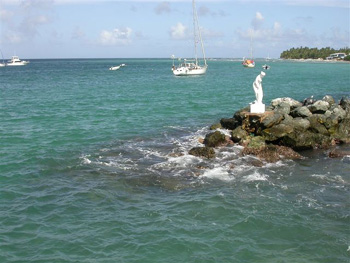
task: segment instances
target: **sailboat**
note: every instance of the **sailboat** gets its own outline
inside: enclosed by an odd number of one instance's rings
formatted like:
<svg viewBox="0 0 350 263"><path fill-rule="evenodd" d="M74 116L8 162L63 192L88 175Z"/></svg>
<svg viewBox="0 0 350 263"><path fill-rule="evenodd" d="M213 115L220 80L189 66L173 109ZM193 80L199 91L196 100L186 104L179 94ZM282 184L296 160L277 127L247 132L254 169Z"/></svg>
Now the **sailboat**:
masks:
<svg viewBox="0 0 350 263"><path fill-rule="evenodd" d="M195 0L192 0L193 18L194 41L194 48L195 56L194 60L189 60L185 59L176 67L174 64L174 60L175 56L172 56L173 60L173 64L172 68L173 74L177 76L200 75L205 74L208 66L206 61L203 43L200 28L199 29L198 17L195 4ZM199 65L199 62L197 54L197 42L199 41L201 45L201 49L203 56L204 64L203 66Z"/></svg>
<svg viewBox="0 0 350 263"><path fill-rule="evenodd" d="M0 67L5 67L6 66L6 62L5 64L4 59L1 49L0 51L2 58L3 62L1 64L0 62Z"/></svg>
<svg viewBox="0 0 350 263"><path fill-rule="evenodd" d="M252 41L252 36L251 34L250 49L250 57L252 58L248 59L243 58L243 60L242 64L244 67L253 68L255 67L255 61L253 59Z"/></svg>

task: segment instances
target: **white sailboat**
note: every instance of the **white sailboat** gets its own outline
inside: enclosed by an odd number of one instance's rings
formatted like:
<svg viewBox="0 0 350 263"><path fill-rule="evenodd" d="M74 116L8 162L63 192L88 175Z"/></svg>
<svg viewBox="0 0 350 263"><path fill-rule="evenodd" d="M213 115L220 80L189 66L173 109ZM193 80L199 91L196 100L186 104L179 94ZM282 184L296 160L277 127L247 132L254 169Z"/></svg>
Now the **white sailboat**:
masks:
<svg viewBox="0 0 350 263"><path fill-rule="evenodd" d="M192 0L193 18L194 41L194 48L195 56L194 60L190 60L184 59L182 63L181 63L176 67L173 62L172 70L174 75L178 76L199 75L205 74L208 66L206 60L205 54L204 47L198 21L198 17L195 4L195 0ZM199 62L197 54L197 41L199 41L201 45L201 49L203 56L204 65L203 66L199 65ZM173 59L176 57L172 55Z"/></svg>

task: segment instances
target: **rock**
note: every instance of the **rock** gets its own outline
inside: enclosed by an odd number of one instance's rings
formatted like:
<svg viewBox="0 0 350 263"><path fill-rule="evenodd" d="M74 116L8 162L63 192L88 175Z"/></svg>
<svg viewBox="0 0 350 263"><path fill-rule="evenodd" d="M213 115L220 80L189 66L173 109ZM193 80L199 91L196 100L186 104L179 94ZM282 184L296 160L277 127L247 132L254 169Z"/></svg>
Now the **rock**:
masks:
<svg viewBox="0 0 350 263"><path fill-rule="evenodd" d="M211 147L193 147L189 152L189 154L194 156L208 158L208 159L213 158L215 158L215 150Z"/></svg>
<svg viewBox="0 0 350 263"><path fill-rule="evenodd" d="M281 124L285 124L293 127L295 129L293 130L303 131L307 130L310 126L310 124L309 120L300 117L294 118L290 117L285 118L281 123Z"/></svg>
<svg viewBox="0 0 350 263"><path fill-rule="evenodd" d="M276 162L283 159L300 159L303 157L290 148L282 146L272 145L266 145L266 146L259 148L247 148L243 149L242 154L245 155L254 155L258 157L260 159L271 163Z"/></svg>
<svg viewBox="0 0 350 263"><path fill-rule="evenodd" d="M264 138L261 136L256 136L252 137L248 144L245 148L246 149L259 149L265 147L266 145Z"/></svg>
<svg viewBox="0 0 350 263"><path fill-rule="evenodd" d="M262 129L267 128L269 128L280 123L283 119L283 114L282 114L278 112L272 112L272 114L269 114L264 117L261 121L262 127Z"/></svg>
<svg viewBox="0 0 350 263"><path fill-rule="evenodd" d="M331 158L342 158L340 157L350 156L350 151L341 151L337 149L333 149L335 150L330 151L328 155Z"/></svg>
<svg viewBox="0 0 350 263"><path fill-rule="evenodd" d="M335 101L333 97L329 95L325 95L327 96L324 96L322 100L328 102L330 106L336 103L335 102Z"/></svg>
<svg viewBox="0 0 350 263"><path fill-rule="evenodd" d="M238 127L232 131L232 138L233 142L237 143L240 142L240 141L245 139L248 135L248 133L243 129L240 126Z"/></svg>
<svg viewBox="0 0 350 263"><path fill-rule="evenodd" d="M350 99L345 97L343 97L340 101L339 105L349 114L350 112Z"/></svg>
<svg viewBox="0 0 350 263"><path fill-rule="evenodd" d="M212 130L221 129L222 127L221 123L216 123L218 124L214 124L210 126L210 130Z"/></svg>
<svg viewBox="0 0 350 263"><path fill-rule="evenodd" d="M312 115L311 111L306 106L302 106L302 107L297 108L292 111L291 111L290 115L295 118L296 117L301 117L303 118L308 117Z"/></svg>
<svg viewBox="0 0 350 263"><path fill-rule="evenodd" d="M291 110L291 106L287 103L286 102L282 102L276 106L274 110L275 111L282 115L289 115Z"/></svg>
<svg viewBox="0 0 350 263"><path fill-rule="evenodd" d="M239 124L241 124L243 119L246 117L246 113L249 112L250 112L250 106L248 106L244 108L239 110L240 111L235 112L234 116L233 116L236 121L238 121Z"/></svg>
<svg viewBox="0 0 350 263"><path fill-rule="evenodd" d="M234 118L222 118L220 121L220 123L222 127L223 128L233 130L240 125L240 122L238 121Z"/></svg>
<svg viewBox="0 0 350 263"><path fill-rule="evenodd" d="M326 127L325 128L326 118L324 115L319 114L315 114L307 118L309 120L310 124L310 130L316 133L319 133L324 135L329 136L329 133Z"/></svg>
<svg viewBox="0 0 350 263"><path fill-rule="evenodd" d="M301 107L302 105L302 103L293 99L288 97L283 97L285 98L278 98L271 101L271 105L274 107L275 107L282 103L286 103L291 107L289 108L295 109L293 108Z"/></svg>
<svg viewBox="0 0 350 263"><path fill-rule="evenodd" d="M215 147L223 145L226 141L224 133L223 135L220 131L216 131L214 132L206 135L206 136L204 140L204 144L208 147Z"/></svg>
<svg viewBox="0 0 350 263"><path fill-rule="evenodd" d="M305 98L302 104L304 106L313 105L311 104L315 103L316 100L312 97L314 96L312 96L308 98Z"/></svg>
<svg viewBox="0 0 350 263"><path fill-rule="evenodd" d="M262 135L265 140L271 142L275 141L281 138L294 131L294 130L293 126L285 124L279 124L277 125L272 127L264 130L262 131Z"/></svg>
<svg viewBox="0 0 350 263"><path fill-rule="evenodd" d="M336 126L329 129L330 135L331 138L342 143L350 143L350 118L346 118Z"/></svg>
<svg viewBox="0 0 350 263"><path fill-rule="evenodd" d="M294 131L294 132L288 134L281 139L280 143L284 146L290 147L295 150L303 150L321 148L325 148L330 145L331 145L332 139L328 136L323 135L319 133L314 133L308 130L303 132L298 131Z"/></svg>
<svg viewBox="0 0 350 263"><path fill-rule="evenodd" d="M311 105L308 106L309 110L314 114L321 113L325 113L330 107L329 103L327 101L319 100L317 101Z"/></svg>

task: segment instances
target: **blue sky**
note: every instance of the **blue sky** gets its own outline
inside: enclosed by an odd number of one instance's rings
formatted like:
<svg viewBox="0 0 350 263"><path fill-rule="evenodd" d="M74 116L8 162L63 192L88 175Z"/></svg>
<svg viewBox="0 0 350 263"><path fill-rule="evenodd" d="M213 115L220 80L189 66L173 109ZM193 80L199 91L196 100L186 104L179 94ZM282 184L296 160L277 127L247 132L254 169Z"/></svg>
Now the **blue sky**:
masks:
<svg viewBox="0 0 350 263"><path fill-rule="evenodd" d="M22 58L166 58L174 54L179 57L193 57L191 0L134 0L125 1L115 0L0 0L0 48L6 60L15 53ZM350 0L197 0L196 4L207 57L237 58L250 55L250 40L253 35L253 45L254 57L269 57L278 58L282 51L295 47L305 46L322 48L329 46L335 48L350 46Z"/></svg>

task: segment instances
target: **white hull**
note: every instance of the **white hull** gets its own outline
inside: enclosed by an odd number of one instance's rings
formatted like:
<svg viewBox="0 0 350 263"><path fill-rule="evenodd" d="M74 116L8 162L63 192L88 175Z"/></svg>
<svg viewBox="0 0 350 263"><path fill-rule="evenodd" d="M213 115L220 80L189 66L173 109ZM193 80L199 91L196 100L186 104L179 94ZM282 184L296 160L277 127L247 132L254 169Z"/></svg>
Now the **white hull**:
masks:
<svg viewBox="0 0 350 263"><path fill-rule="evenodd" d="M113 66L115 67L110 67L109 70L119 70L121 66Z"/></svg>
<svg viewBox="0 0 350 263"><path fill-rule="evenodd" d="M25 61L20 61L22 62L15 62L7 63L6 66L23 66L29 63Z"/></svg>
<svg viewBox="0 0 350 263"><path fill-rule="evenodd" d="M195 69L193 69L186 67L180 67L173 70L174 75L179 76L199 75L202 75L206 73L207 68L206 66L204 67L199 67Z"/></svg>

